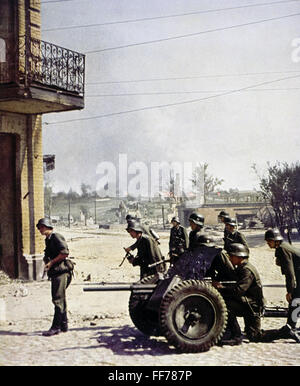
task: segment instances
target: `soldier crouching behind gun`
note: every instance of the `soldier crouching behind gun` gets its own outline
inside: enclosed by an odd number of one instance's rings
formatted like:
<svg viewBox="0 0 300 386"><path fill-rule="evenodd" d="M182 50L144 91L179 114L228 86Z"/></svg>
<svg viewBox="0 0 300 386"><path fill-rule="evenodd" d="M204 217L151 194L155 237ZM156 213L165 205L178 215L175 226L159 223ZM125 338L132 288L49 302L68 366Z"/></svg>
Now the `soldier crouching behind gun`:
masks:
<svg viewBox="0 0 300 386"><path fill-rule="evenodd" d="M156 242L151 238L143 234L143 231L140 225L134 221L129 221L126 230L131 236L137 240L135 244L138 251L137 256L133 258L129 258L128 261L134 266L140 266L140 278L155 274L158 272L163 272L165 269L165 264L163 263L151 268L147 267L150 265L158 261L164 260L162 254ZM130 247L124 250L129 253Z"/></svg>
<svg viewBox="0 0 300 386"><path fill-rule="evenodd" d="M51 280L51 286L52 302L54 305L54 316L52 324L49 330L44 332L42 336L53 336L61 332L66 332L68 329L67 313L66 294L66 289L69 285L72 278L72 274L69 267L66 265L65 260L69 253L67 243L62 235L53 232L53 227L49 219L43 218L38 221L36 226L42 235L45 236L45 241L46 247L44 253L45 270L48 276Z"/></svg>
<svg viewBox="0 0 300 386"><path fill-rule="evenodd" d="M212 284L219 289L226 303L228 311L228 321L226 330L220 344L239 345L242 341L242 334L237 320L237 316L241 316L244 318L246 335L250 341L255 342L260 341L262 336L261 325L261 317L264 305L264 299L262 290L262 286L259 274L254 266L248 262L249 253L248 249L245 245L237 243L232 243L230 247L229 254L233 266L236 266L235 273L237 277L236 285L229 287L224 287L216 282Z"/></svg>

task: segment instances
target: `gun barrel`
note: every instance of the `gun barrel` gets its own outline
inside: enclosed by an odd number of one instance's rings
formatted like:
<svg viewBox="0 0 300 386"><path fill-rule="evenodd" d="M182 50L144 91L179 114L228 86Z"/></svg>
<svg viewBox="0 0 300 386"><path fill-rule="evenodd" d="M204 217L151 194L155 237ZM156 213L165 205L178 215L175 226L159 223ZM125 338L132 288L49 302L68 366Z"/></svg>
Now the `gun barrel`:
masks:
<svg viewBox="0 0 300 386"><path fill-rule="evenodd" d="M148 268L150 268L154 267L163 263L170 262L170 259L163 259L165 260L160 260L154 263L148 265Z"/></svg>
<svg viewBox="0 0 300 386"><path fill-rule="evenodd" d="M288 309L284 307L274 307L268 306L270 307L266 307L264 310L263 316L266 317L275 317L286 318L288 315Z"/></svg>
<svg viewBox="0 0 300 386"><path fill-rule="evenodd" d="M134 284L126 285L128 284L123 284L121 285L102 285L95 287L85 287L84 286L83 291L87 292L92 291L142 291L140 292L147 291L148 293L149 289L151 291L155 289L157 285L155 284Z"/></svg>

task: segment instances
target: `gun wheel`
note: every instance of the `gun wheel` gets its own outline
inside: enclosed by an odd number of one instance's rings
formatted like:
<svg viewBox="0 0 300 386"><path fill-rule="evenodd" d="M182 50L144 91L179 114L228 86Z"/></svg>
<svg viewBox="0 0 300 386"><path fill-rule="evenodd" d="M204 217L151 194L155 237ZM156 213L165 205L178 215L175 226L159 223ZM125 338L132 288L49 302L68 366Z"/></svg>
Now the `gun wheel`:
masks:
<svg viewBox="0 0 300 386"><path fill-rule="evenodd" d="M130 296L129 303L129 313L132 321L138 330L139 330L144 334L150 336L157 336L161 335L160 330L158 313L147 309L147 305L151 294L140 294L132 292ZM139 283L146 284L154 284L158 282L158 278L157 275L151 275L144 278Z"/></svg>
<svg viewBox="0 0 300 386"><path fill-rule="evenodd" d="M187 280L181 282L173 287L166 295L161 303L160 312L160 322L162 333L171 345L183 352L201 352L206 351L220 340L224 333L227 322L227 310L226 305L222 297L216 289L209 284L198 280Z"/></svg>

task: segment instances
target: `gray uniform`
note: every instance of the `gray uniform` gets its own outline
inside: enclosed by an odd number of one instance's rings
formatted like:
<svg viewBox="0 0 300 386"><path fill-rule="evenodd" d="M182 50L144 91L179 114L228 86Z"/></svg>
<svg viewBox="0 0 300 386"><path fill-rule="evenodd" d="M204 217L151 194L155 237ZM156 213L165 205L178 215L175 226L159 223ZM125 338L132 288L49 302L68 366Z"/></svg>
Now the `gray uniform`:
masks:
<svg viewBox="0 0 300 386"><path fill-rule="evenodd" d="M51 279L51 288L52 302L54 305L54 317L52 327L55 328L61 328L62 323L66 323L67 319L67 311L66 294L66 290L70 283L72 278L72 276L69 269L66 265L64 260L59 263L54 264L47 273L49 278ZM58 233L52 232L45 240L46 247L44 253L44 259L45 263L47 263L55 258L60 254L69 254L69 250L66 241L64 237Z"/></svg>
<svg viewBox="0 0 300 386"><path fill-rule="evenodd" d="M261 337L261 316L264 304L264 300L261 281L258 272L254 266L246 260L234 270L238 279L234 286L225 288L220 290L225 300L228 310L228 322L227 327L234 337L241 337L241 331L236 318L237 316L241 316L244 318L246 334L250 341L259 341Z"/></svg>
<svg viewBox="0 0 300 386"><path fill-rule="evenodd" d="M292 300L296 298L300 298L300 251L290 244L284 241L283 241L278 248L276 248L275 254L276 260L276 264L280 266L282 274L285 276L286 282L286 288L288 293L291 293L292 297ZM296 327L297 320L292 317L293 312L297 307L299 305L292 306L292 301L289 305L287 325L288 323L292 328Z"/></svg>

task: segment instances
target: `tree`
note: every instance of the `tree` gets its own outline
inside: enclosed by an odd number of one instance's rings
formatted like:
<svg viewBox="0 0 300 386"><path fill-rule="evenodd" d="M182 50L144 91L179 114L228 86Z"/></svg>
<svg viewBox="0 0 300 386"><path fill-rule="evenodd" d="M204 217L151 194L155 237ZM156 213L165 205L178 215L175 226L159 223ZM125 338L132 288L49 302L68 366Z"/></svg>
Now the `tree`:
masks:
<svg viewBox="0 0 300 386"><path fill-rule="evenodd" d="M203 187L204 201L205 203L205 199L209 194L214 192L216 187L220 185L224 182L224 181L225 180L214 177L208 173L208 164L206 163L205 162L203 166L197 166L194 170L192 177L192 182L194 186L199 188L203 183Z"/></svg>
<svg viewBox="0 0 300 386"><path fill-rule="evenodd" d="M292 228L296 228L300 233L300 165L299 163L288 165L286 162L282 163L278 162L274 165L268 164L267 172L265 176L259 176L260 181L260 185L264 199L272 206L274 213L274 221L282 233L286 228L289 232ZM255 165L252 166L258 176L257 170Z"/></svg>

